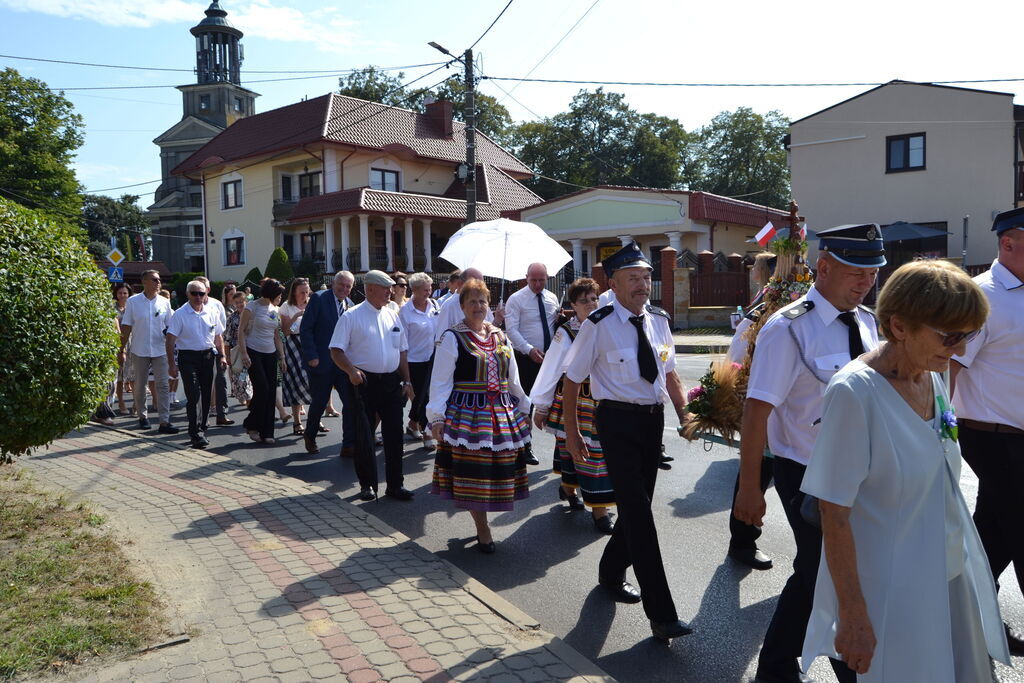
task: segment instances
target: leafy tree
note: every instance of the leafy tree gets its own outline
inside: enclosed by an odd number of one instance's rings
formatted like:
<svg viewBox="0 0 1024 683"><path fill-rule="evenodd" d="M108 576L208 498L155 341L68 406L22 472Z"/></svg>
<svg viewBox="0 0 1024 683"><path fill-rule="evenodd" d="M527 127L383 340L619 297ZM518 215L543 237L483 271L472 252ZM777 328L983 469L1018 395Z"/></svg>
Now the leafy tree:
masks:
<svg viewBox="0 0 1024 683"><path fill-rule="evenodd" d="M276 247L269 258L268 263L264 272L264 276L275 279L283 283L289 281L295 277L294 272L286 251L280 247Z"/></svg>
<svg viewBox="0 0 1024 683"><path fill-rule="evenodd" d="M0 197L0 291L19 293L8 297L0 308L0 354L7 360L0 364L0 463L53 441L87 421L106 395L108 382L114 380L118 339L108 283L67 224L51 222L45 213L30 210ZM46 352L26 353L25 349L42 349Z"/></svg>
<svg viewBox="0 0 1024 683"><path fill-rule="evenodd" d="M392 75L371 65L339 79L339 94L413 110L421 113L425 111L425 101L428 96L455 103L453 116L456 120L464 121L463 106L465 95L465 85L462 77L452 76L433 91L426 88L406 88L403 83L405 79L404 71ZM511 118L507 109L492 96L478 92L475 99L477 114L476 128L496 140L501 140L511 125Z"/></svg>
<svg viewBox="0 0 1024 683"><path fill-rule="evenodd" d="M587 186L611 184L673 188L681 183L681 159L692 138L676 120L651 114L640 114L628 106L622 94L606 92L600 88L593 92L581 91L573 98L568 111L542 120L520 124L511 130L508 139L519 157L528 165L556 181L540 178L527 184L542 197L553 198L573 190L572 185Z"/></svg>
<svg viewBox="0 0 1024 683"><path fill-rule="evenodd" d="M689 189L706 191L727 196L739 196L745 200L778 208L786 208L790 199L790 180L783 138L788 131L790 121L777 110L762 115L745 106L733 111L720 113L707 126L703 127L687 152L684 162L684 179Z"/></svg>
<svg viewBox="0 0 1024 683"><path fill-rule="evenodd" d="M258 267L253 267L246 275L243 281L239 285L239 290L245 287L245 283L250 283L250 286L257 285L264 278Z"/></svg>
<svg viewBox="0 0 1024 683"><path fill-rule="evenodd" d="M75 152L84 142L81 116L73 112L73 105L61 94L50 91L41 80L23 77L13 68L5 68L0 74L0 195L30 208L43 210L60 223L68 217L78 215L81 204L79 185L70 164Z"/></svg>
<svg viewBox="0 0 1024 683"><path fill-rule="evenodd" d="M118 199L100 195L85 194L82 198L83 202L81 216L82 227L90 240L109 243L111 236L127 235L131 245L131 253L135 254L138 234L148 234L150 226L137 202L139 198L137 195L124 194ZM130 253L126 251L126 256Z"/></svg>

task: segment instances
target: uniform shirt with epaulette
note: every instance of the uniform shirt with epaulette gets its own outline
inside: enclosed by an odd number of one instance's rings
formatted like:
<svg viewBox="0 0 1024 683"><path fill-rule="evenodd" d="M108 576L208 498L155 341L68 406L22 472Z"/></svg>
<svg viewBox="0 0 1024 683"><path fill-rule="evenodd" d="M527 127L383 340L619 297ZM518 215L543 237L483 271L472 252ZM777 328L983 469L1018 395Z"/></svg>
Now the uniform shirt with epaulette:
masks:
<svg viewBox="0 0 1024 683"><path fill-rule="evenodd" d="M643 314L643 329L657 358L659 371L656 381L652 384L641 378L637 358L638 339L637 328L629 321L633 314L614 298L611 304L595 311L582 324L579 332L568 353L566 375L572 381L580 383L589 376L591 380L591 392L595 400L613 400L642 405L661 404L668 398L666 387L666 372L675 369L675 349L667 312L650 305L645 306Z"/></svg>
<svg viewBox="0 0 1024 683"><path fill-rule="evenodd" d="M838 317L840 313L813 285L806 295L775 313L760 330L751 366L747 397L770 403L774 408L768 420L768 445L773 454L805 465L809 462L822 409L824 392L833 375L851 360L849 348L849 329ZM873 315L867 308L857 307L855 314L865 351L878 347L877 323Z"/></svg>

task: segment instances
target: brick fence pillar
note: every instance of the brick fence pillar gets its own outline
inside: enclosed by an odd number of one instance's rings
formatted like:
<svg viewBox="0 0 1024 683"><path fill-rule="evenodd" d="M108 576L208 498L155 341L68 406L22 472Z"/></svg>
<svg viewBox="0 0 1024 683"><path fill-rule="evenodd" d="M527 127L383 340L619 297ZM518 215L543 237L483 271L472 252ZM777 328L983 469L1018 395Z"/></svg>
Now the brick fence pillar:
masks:
<svg viewBox="0 0 1024 683"><path fill-rule="evenodd" d="M665 247L660 250L661 259L660 264L661 292L661 308L668 312L672 319L669 324L674 328L675 314L674 316L675 304L674 272L678 251L671 247Z"/></svg>
<svg viewBox="0 0 1024 683"><path fill-rule="evenodd" d="M594 265L591 270L591 277L598 283L600 292L602 293L608 289L608 280L603 268L602 264L599 263Z"/></svg>

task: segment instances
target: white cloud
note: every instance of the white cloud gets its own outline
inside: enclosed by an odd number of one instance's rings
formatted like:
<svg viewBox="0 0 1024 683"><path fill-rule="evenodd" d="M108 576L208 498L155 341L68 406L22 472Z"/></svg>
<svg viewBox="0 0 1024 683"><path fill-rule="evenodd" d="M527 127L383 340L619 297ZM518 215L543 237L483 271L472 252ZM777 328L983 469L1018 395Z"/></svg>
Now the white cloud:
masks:
<svg viewBox="0 0 1024 683"><path fill-rule="evenodd" d="M337 9L332 7L317 10L274 4L267 0L247 0L240 2L228 2L224 7L228 12L228 20L248 37L256 37L279 41L312 43L322 50L333 52L350 48L354 41L351 22L340 16ZM145 28L165 23L199 23L207 6L207 2L194 3L183 0L0 0L0 5L17 11L42 13L55 16L93 21L107 26Z"/></svg>

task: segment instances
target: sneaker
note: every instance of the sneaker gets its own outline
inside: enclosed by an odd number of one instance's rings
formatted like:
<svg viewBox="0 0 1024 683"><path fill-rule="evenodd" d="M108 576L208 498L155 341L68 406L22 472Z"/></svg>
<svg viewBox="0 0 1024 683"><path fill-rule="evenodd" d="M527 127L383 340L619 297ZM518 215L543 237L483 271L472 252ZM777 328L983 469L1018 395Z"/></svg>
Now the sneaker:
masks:
<svg viewBox="0 0 1024 683"><path fill-rule="evenodd" d="M158 433L163 434L178 434L180 431L180 429L171 425L170 423L164 423L159 425L158 429Z"/></svg>
<svg viewBox="0 0 1024 683"><path fill-rule="evenodd" d="M139 418L139 425L140 429L147 430L151 429L151 425L149 421L146 417Z"/></svg>

